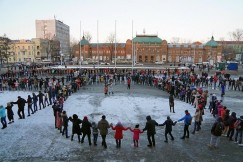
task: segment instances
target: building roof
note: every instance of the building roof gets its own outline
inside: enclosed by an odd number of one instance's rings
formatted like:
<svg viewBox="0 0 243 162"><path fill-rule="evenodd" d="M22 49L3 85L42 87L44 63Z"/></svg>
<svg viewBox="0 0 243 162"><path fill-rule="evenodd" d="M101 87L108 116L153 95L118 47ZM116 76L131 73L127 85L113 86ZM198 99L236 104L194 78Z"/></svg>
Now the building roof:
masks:
<svg viewBox="0 0 243 162"><path fill-rule="evenodd" d="M219 46L217 42L215 40L214 42L214 37L212 36L211 40L207 42L205 46L215 47Z"/></svg>
<svg viewBox="0 0 243 162"><path fill-rule="evenodd" d="M80 42L81 45L88 45L89 43L89 41L84 38L86 37L83 36L81 41Z"/></svg>
<svg viewBox="0 0 243 162"><path fill-rule="evenodd" d="M133 42L136 43L162 43L162 39L160 38L156 35L137 35L135 36L137 37L133 38Z"/></svg>
<svg viewBox="0 0 243 162"><path fill-rule="evenodd" d="M98 43L98 45L99 47L110 46L111 43ZM117 48L118 47L125 47L126 44L124 43L116 43ZM92 48L93 46L93 48L97 47L97 43L91 43L92 44L90 44ZM115 46L115 43L113 43L114 44Z"/></svg>

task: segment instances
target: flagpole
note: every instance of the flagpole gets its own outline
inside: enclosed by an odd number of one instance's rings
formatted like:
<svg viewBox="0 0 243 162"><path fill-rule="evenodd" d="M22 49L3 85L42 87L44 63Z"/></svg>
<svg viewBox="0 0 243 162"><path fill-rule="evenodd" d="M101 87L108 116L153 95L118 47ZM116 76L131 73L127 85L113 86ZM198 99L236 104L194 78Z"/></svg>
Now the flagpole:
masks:
<svg viewBox="0 0 243 162"><path fill-rule="evenodd" d="M116 46L116 19L115 22L115 69L116 67L116 53L117 55ZM111 59L112 59L112 58L111 57Z"/></svg>
<svg viewBox="0 0 243 162"><path fill-rule="evenodd" d="M99 54L98 50L99 52L99 46L98 48L99 41L99 37L98 24L98 19L97 22L97 49L98 63L98 68L100 63L99 59L100 60Z"/></svg>
<svg viewBox="0 0 243 162"><path fill-rule="evenodd" d="M131 55L132 59L132 72L133 74L133 69L134 65L133 60L134 60L133 49L133 19L132 21L132 57Z"/></svg>
<svg viewBox="0 0 243 162"><path fill-rule="evenodd" d="M79 47L80 49L79 53L80 51L80 68L82 63L81 56L82 56L81 53L81 20L80 22L80 40L79 45L80 43Z"/></svg>

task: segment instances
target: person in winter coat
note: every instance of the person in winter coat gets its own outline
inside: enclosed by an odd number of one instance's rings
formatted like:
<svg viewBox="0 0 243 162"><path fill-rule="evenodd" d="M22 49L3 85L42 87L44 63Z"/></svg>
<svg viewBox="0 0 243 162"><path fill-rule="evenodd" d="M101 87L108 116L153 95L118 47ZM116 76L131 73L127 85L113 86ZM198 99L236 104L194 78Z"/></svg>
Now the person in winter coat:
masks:
<svg viewBox="0 0 243 162"><path fill-rule="evenodd" d="M170 95L169 100L170 112L171 112L175 113L174 108L174 99L173 95Z"/></svg>
<svg viewBox="0 0 243 162"><path fill-rule="evenodd" d="M130 89L131 83L131 78L129 76L127 79L127 89L131 90Z"/></svg>
<svg viewBox="0 0 243 162"><path fill-rule="evenodd" d="M27 103L25 99L24 99L19 96L18 95L18 100L16 102L12 102L12 104L17 104L18 106L18 113L17 111L19 118L20 119L25 119L25 115L24 111L25 103Z"/></svg>
<svg viewBox="0 0 243 162"><path fill-rule="evenodd" d="M136 124L134 129L129 128L130 131L133 132L133 137L134 147L138 147L138 144L140 133L143 133L143 131L139 129L139 124Z"/></svg>
<svg viewBox="0 0 243 162"><path fill-rule="evenodd" d="M107 120L106 121L106 116L104 115L103 114L102 118L98 123L98 128L100 132L100 134L102 138L102 146L104 146L104 148L107 148L106 139L106 135L108 134L108 130L110 127L110 126Z"/></svg>
<svg viewBox="0 0 243 162"><path fill-rule="evenodd" d="M44 103L45 107L50 105L49 102L49 95L46 89L44 92Z"/></svg>
<svg viewBox="0 0 243 162"><path fill-rule="evenodd" d="M167 116L167 120L162 124L159 124L159 126L165 126L163 125L167 126L165 128L165 141L164 142L168 143L167 133L168 134L169 134L171 138L172 142L174 139L174 138L172 134L171 135L172 130L172 126L176 126L174 125L178 122L173 122L169 116Z"/></svg>
<svg viewBox="0 0 243 162"><path fill-rule="evenodd" d="M236 128L235 127L236 131L235 138L235 143L239 142L238 143L238 144L241 148L243 146L242 141L243 127L243 116L240 116L239 120L238 118L238 122L236 126L235 124ZM238 137L239 134L239 139Z"/></svg>
<svg viewBox="0 0 243 162"><path fill-rule="evenodd" d="M218 146L220 137L224 128L223 129L224 125L222 121L222 119L220 116L213 125L211 129L211 137L210 144L208 146L211 148L217 148Z"/></svg>
<svg viewBox="0 0 243 162"><path fill-rule="evenodd" d="M63 137L64 133L66 134L66 138L69 138L68 133L68 126L69 118L67 116L66 111L63 111L61 115L62 119L63 123L62 121L63 125L62 135Z"/></svg>
<svg viewBox="0 0 243 162"><path fill-rule="evenodd" d="M94 146L97 146L98 133L99 133L98 127L96 123L97 122L92 122L91 126L92 124L92 128L93 140Z"/></svg>
<svg viewBox="0 0 243 162"><path fill-rule="evenodd" d="M194 118L194 122L195 120L194 124L194 128L192 134L195 134L195 131L199 131L200 125L200 118L201 114L200 116L200 110L198 109L196 109L195 115L193 116Z"/></svg>
<svg viewBox="0 0 243 162"><path fill-rule="evenodd" d="M28 116L30 116L30 111L31 111L33 115L34 113L34 112L32 108L32 103L33 105L32 99L30 95L29 94L27 99L28 109Z"/></svg>
<svg viewBox="0 0 243 162"><path fill-rule="evenodd" d="M7 108L6 106L7 111L7 115L9 122L8 124L10 124L14 122L14 114L12 109L13 105L13 104L9 102L8 104L7 102Z"/></svg>
<svg viewBox="0 0 243 162"><path fill-rule="evenodd" d="M41 106L42 104L43 108L45 108L44 101L43 103L44 97L44 95L40 90L38 95L37 95L39 102L39 110L41 110Z"/></svg>
<svg viewBox="0 0 243 162"><path fill-rule="evenodd" d="M224 125L224 129L222 133L223 136L227 136L227 133L229 129L230 119L230 110L226 109L225 112L223 120Z"/></svg>
<svg viewBox="0 0 243 162"><path fill-rule="evenodd" d="M5 129L7 127L6 116L5 107L4 109L3 105L0 105L0 117L2 125L3 126L2 129Z"/></svg>
<svg viewBox="0 0 243 162"><path fill-rule="evenodd" d="M151 116L147 116L146 119L147 120L145 128L144 127L143 131L147 131L147 137L149 144L146 146L150 147L155 146L155 140L154 136L156 133L155 126L158 126L158 123L154 120L151 119ZM152 142L151 140L152 138Z"/></svg>
<svg viewBox="0 0 243 162"><path fill-rule="evenodd" d="M57 109L56 116L56 126L59 131L60 129L60 133L62 133L62 124L63 126L62 115L61 117L62 113L62 111L59 107L59 109Z"/></svg>
<svg viewBox="0 0 243 162"><path fill-rule="evenodd" d="M56 116L58 109L60 109L59 105L57 101L55 101L53 107L52 105L53 110L53 114L55 118L55 128L57 128L56 125L56 120L57 122Z"/></svg>
<svg viewBox="0 0 243 162"><path fill-rule="evenodd" d="M77 134L78 136L78 141L81 142L80 139L80 135L82 134L81 131L80 124L82 124L82 120L78 118L79 117L75 114L73 114L73 118L71 117L69 117L69 119L73 124L72 128L72 132L71 141L73 141L74 134Z"/></svg>
<svg viewBox="0 0 243 162"><path fill-rule="evenodd" d="M234 123L236 122L237 118L236 117L236 113L234 112L232 112L229 120L229 129L227 135L227 136L229 139L229 141L233 141L232 136L233 138L234 132Z"/></svg>
<svg viewBox="0 0 243 162"><path fill-rule="evenodd" d="M34 112L38 111L37 102L38 102L38 98L35 93L32 93L33 104L34 108L33 106Z"/></svg>
<svg viewBox="0 0 243 162"><path fill-rule="evenodd" d="M92 145L91 140L91 130L92 126L90 122L89 123L88 118L86 115L83 119L82 126L81 130L83 134L81 141L82 144L84 141L85 136L87 135L89 144L91 146Z"/></svg>
<svg viewBox="0 0 243 162"><path fill-rule="evenodd" d="M123 138L123 132L124 130L128 130L130 128L127 128L123 127L122 123L120 122L118 122L115 127L111 124L112 131L113 130L115 130L115 136L114 137L116 141L116 147L119 148L121 147L121 141Z"/></svg>
<svg viewBox="0 0 243 162"><path fill-rule="evenodd" d="M189 112L187 111L189 110L185 110L185 116L178 120L179 123L180 121L184 120L184 133L182 137L180 138L182 139L189 138L189 125L191 125L191 122L192 118Z"/></svg>

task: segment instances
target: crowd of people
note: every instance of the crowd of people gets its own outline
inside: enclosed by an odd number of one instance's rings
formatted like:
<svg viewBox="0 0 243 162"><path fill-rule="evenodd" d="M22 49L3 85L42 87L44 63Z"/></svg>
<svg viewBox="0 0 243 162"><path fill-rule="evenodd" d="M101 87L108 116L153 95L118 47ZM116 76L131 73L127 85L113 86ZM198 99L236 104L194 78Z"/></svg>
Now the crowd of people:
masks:
<svg viewBox="0 0 243 162"><path fill-rule="evenodd" d="M175 126L177 122L184 121L184 133L181 139L189 138L189 127L192 123L192 118L194 118L194 124L192 134L201 130L204 112L208 108L205 106L209 105L208 109L212 113L216 120L212 127L211 134L210 148L217 148L219 143L219 137L223 135L227 136L230 141L234 141L242 147L243 116L237 118L235 112L230 113L230 109L223 105L223 98L225 94L225 89L243 90L242 78L235 80L218 73L210 77L206 72L202 72L202 75L196 74L189 71L174 71L166 70L157 74L153 70L129 71L124 70L116 73L114 70L103 70L97 73L93 70L83 69L82 70L68 69L61 70L45 69L40 70L30 69L30 70L13 73L1 74L0 85L0 91L11 90L20 90L39 91L38 94L32 93L26 100L19 96L17 101L7 103L7 107L0 105L0 112L1 122L4 130L7 126L5 109L7 109L7 116L10 124L14 122L13 112L12 110L13 104L18 104L18 113L19 119L25 119L24 107L27 102L28 108L28 116L37 112L39 105L39 110L47 106L52 105L55 121L55 127L64 135L69 139L68 128L68 123L72 121L72 129L71 140L73 140L75 134L77 134L79 142L83 143L86 135L91 146L91 132L93 135L93 144L97 145L98 132L102 138L102 146L107 149L106 136L110 127L115 131L115 137L117 148L121 147L121 141L123 138L122 131L131 130L134 134L133 138L135 147L138 147L139 134L147 130L148 147L155 147L155 126L165 126L165 142L169 142L167 137L168 133L173 141L172 126ZM87 115L81 120L76 113L72 117L68 117L67 112L63 110L64 101L73 93L77 91L82 86L89 84L95 84L104 83L105 86L104 91L105 95L109 95L109 89L113 95L112 85L124 82L127 84L127 89L131 89L131 83L136 84L154 87L169 93L169 101L170 111L175 113L175 109L174 98L175 98L193 105L195 108L195 114L191 115L186 109L185 116L175 122L172 121L169 116L163 124L159 124L149 116L146 117L147 122L145 128L140 131L138 123L134 129L125 127L119 122L114 126L107 121L104 114L101 120L97 123L89 121ZM216 94L209 94L208 90L203 90L203 87L211 87L215 89L220 86L221 92L221 99L217 99Z"/></svg>

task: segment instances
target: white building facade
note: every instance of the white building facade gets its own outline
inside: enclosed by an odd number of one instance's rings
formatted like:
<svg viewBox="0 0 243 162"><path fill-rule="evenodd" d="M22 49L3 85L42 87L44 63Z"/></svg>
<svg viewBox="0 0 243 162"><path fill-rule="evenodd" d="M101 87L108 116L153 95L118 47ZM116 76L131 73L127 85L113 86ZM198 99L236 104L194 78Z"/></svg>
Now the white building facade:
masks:
<svg viewBox="0 0 243 162"><path fill-rule="evenodd" d="M60 52L67 60L70 55L70 31L69 26L58 20L54 20L56 19L52 20L36 20L36 38L41 38L45 39L54 40L54 39L60 41Z"/></svg>

